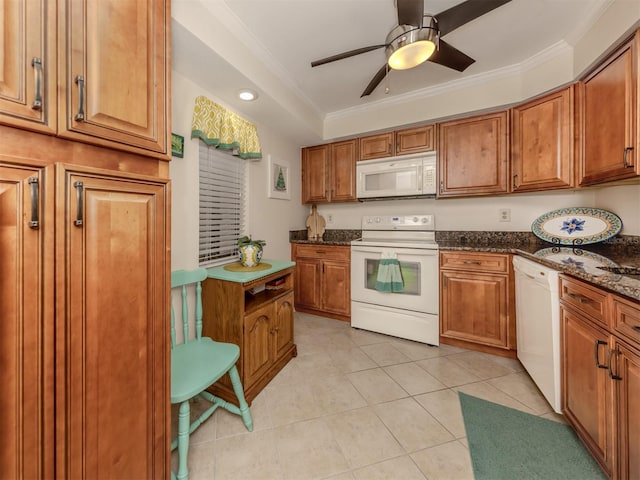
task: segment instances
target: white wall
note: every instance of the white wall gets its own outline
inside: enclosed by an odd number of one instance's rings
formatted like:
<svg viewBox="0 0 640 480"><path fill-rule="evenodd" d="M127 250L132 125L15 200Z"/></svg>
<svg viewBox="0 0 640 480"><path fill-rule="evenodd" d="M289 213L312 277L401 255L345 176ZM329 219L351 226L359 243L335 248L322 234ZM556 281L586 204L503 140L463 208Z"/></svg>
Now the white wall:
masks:
<svg viewBox="0 0 640 480"><path fill-rule="evenodd" d="M290 247L288 239L289 230L298 228L305 223L306 209L300 202L300 153L299 146L279 136L266 125L256 124L262 147L264 158L258 161L249 161L248 204L248 218L247 231L253 238L266 240L264 258L290 259ZM175 71L172 71L172 131L185 137L185 149L184 158L173 158L170 165L172 200L172 270L181 269L191 269L198 266L198 139L190 139L190 133L194 102L196 96L203 95L224 106L223 101L215 97L215 93L206 91ZM267 198L267 162L266 158L268 154L281 161L288 162L290 166L291 190L291 201ZM250 122L252 119L244 115Z"/></svg>

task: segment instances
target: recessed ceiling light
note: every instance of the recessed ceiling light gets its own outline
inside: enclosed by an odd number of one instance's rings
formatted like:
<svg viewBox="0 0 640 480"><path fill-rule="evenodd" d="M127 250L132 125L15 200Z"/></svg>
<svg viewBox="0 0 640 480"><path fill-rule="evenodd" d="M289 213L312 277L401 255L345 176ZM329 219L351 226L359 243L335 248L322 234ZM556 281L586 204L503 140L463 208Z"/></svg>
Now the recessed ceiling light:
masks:
<svg viewBox="0 0 640 480"><path fill-rule="evenodd" d="M243 89L238 92L238 96L241 100L248 101L252 101L258 98L258 94L254 91L249 89Z"/></svg>

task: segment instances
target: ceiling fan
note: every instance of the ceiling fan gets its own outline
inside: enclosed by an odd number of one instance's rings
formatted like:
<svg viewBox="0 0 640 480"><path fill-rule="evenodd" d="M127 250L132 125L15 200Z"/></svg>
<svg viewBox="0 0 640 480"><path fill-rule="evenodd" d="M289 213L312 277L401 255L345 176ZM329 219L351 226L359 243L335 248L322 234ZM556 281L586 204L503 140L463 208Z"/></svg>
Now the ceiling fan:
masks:
<svg viewBox="0 0 640 480"><path fill-rule="evenodd" d="M461 72L476 61L440 38L463 25L511 1L512 0L467 0L436 15L424 15L424 0L396 0L398 25L388 33L385 43L355 49L311 62L312 67L318 66L354 56L384 47L388 60L374 76L360 97L371 94L388 73L389 68L401 70L412 68L428 60Z"/></svg>

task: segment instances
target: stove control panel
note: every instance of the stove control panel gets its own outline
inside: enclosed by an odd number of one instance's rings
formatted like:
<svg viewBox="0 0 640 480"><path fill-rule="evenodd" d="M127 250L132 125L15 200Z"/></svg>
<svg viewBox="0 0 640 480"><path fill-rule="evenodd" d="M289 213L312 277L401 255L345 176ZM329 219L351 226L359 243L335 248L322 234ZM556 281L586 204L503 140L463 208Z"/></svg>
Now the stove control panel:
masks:
<svg viewBox="0 0 640 480"><path fill-rule="evenodd" d="M433 214L418 214L416 215L405 215L401 216L385 215L377 216L375 215L362 217L362 230L435 230L435 219Z"/></svg>

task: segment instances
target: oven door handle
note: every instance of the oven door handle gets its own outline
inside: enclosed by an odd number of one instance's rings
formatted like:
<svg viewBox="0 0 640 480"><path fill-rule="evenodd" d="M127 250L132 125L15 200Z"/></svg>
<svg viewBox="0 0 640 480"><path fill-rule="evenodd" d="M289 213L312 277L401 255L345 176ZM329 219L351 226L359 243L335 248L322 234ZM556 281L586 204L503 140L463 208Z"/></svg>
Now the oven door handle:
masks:
<svg viewBox="0 0 640 480"><path fill-rule="evenodd" d="M351 253L365 253L369 254L373 253L378 255L382 253L382 250L389 250L393 251L398 255L417 255L425 257L428 256L438 256L438 249L423 249L399 247L388 246L386 247L353 246L352 245L351 249Z"/></svg>

